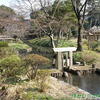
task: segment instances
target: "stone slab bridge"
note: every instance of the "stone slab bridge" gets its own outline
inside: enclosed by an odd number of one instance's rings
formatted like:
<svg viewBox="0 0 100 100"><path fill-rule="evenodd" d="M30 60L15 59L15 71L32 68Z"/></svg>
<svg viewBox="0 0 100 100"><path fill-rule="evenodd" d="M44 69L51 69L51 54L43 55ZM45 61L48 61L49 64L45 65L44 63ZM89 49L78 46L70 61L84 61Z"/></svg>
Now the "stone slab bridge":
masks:
<svg viewBox="0 0 100 100"><path fill-rule="evenodd" d="M53 48L54 51L57 55L55 60L55 64L56 68L59 68L57 69L62 71L64 67L69 68L73 66L73 52L76 51L76 47L67 47L65 48Z"/></svg>

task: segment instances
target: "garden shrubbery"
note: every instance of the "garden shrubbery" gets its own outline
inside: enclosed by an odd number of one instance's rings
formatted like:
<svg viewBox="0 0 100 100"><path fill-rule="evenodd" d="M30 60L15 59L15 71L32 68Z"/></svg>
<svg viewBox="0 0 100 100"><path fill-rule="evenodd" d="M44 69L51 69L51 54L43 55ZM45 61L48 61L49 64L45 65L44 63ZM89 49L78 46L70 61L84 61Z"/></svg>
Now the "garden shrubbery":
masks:
<svg viewBox="0 0 100 100"><path fill-rule="evenodd" d="M12 49L14 48L6 47L1 47L0 50L0 58L3 58L11 55L16 54L16 50Z"/></svg>
<svg viewBox="0 0 100 100"><path fill-rule="evenodd" d="M96 41L94 41L90 43L90 47L93 51L94 50L98 47L100 43Z"/></svg>
<svg viewBox="0 0 100 100"><path fill-rule="evenodd" d="M0 41L0 47L8 47L8 43L4 41Z"/></svg>
<svg viewBox="0 0 100 100"><path fill-rule="evenodd" d="M20 57L16 55L12 55L8 57L6 57L0 60L0 65L1 75L7 78L9 77L13 77L19 74L21 70L20 71L21 67L22 61Z"/></svg>
<svg viewBox="0 0 100 100"><path fill-rule="evenodd" d="M58 43L57 47L76 47L76 43L75 42L77 41L73 40L67 40L61 39L63 40L59 40Z"/></svg>
<svg viewBox="0 0 100 100"><path fill-rule="evenodd" d="M50 63L50 60L48 58L35 54L31 54L27 55L24 59L25 65L27 69L27 75L29 79L34 79L35 78L37 73L37 69L41 66L44 66Z"/></svg>
<svg viewBox="0 0 100 100"><path fill-rule="evenodd" d="M99 56L96 52L87 50L86 50L82 52L78 52L74 53L74 62L83 62L81 63L86 62L86 64L90 64L88 65L95 63L95 62L98 58Z"/></svg>
<svg viewBox="0 0 100 100"><path fill-rule="evenodd" d="M49 81L49 78L48 78L50 75L50 71L46 70L38 70L36 77L37 87L39 88L40 92L43 92L50 87L48 85Z"/></svg>

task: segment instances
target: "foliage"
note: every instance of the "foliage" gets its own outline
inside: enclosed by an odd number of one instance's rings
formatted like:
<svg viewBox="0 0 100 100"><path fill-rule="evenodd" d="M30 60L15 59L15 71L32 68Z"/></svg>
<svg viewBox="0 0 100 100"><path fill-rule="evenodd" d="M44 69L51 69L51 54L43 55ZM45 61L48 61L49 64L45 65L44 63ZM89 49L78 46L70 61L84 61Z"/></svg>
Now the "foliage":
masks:
<svg viewBox="0 0 100 100"><path fill-rule="evenodd" d="M21 67L22 62L20 57L16 55L11 55L11 56L4 58L0 60L0 69L3 76L8 77L13 77L17 75L18 74L19 74Z"/></svg>
<svg viewBox="0 0 100 100"><path fill-rule="evenodd" d="M9 43L9 46L18 50L24 49L28 49L29 47L29 46L23 43Z"/></svg>
<svg viewBox="0 0 100 100"><path fill-rule="evenodd" d="M74 56L74 62L83 62L82 52L75 52L73 58Z"/></svg>
<svg viewBox="0 0 100 100"><path fill-rule="evenodd" d="M76 45L76 40L65 40L63 39L58 41L58 46L56 47L76 47L77 43Z"/></svg>
<svg viewBox="0 0 100 100"><path fill-rule="evenodd" d="M30 54L28 55L24 58L24 60L25 64L28 69L26 70L28 70L27 75L29 79L31 79L35 78L37 73L37 69L41 66L46 65L50 63L50 60L48 58L35 54Z"/></svg>
<svg viewBox="0 0 100 100"><path fill-rule="evenodd" d="M1 48L0 49L0 58L3 58L11 55L16 54L16 50L13 49L9 47L3 47Z"/></svg>
<svg viewBox="0 0 100 100"><path fill-rule="evenodd" d="M84 51L82 55L83 57L83 62L84 60L87 64L91 64L95 63L95 62L98 57L98 56L95 52L91 51Z"/></svg>
<svg viewBox="0 0 100 100"><path fill-rule="evenodd" d="M54 98L43 93L35 92L31 92L31 91L27 93L22 95L23 100L56 100Z"/></svg>
<svg viewBox="0 0 100 100"><path fill-rule="evenodd" d="M49 38L44 38L40 39L36 39L30 40L30 44L31 43L38 46L47 47L51 47L50 40Z"/></svg>
<svg viewBox="0 0 100 100"><path fill-rule="evenodd" d="M8 43L4 41L0 41L0 47L8 47Z"/></svg>
<svg viewBox="0 0 100 100"><path fill-rule="evenodd" d="M83 39L83 48L84 50L88 50L89 46L88 40Z"/></svg>
<svg viewBox="0 0 100 100"><path fill-rule="evenodd" d="M65 0L65 1L60 2L59 6L56 12L55 13L55 17L60 18L58 19L63 18L68 22L69 20L71 25L73 22L75 24L77 21L75 13L74 13L72 5L70 0L68 1ZM56 7L57 3L57 2L56 0L53 6L53 11L55 7Z"/></svg>
<svg viewBox="0 0 100 100"><path fill-rule="evenodd" d="M99 57L99 56L96 52L92 51L90 51L86 50L82 52L78 52L74 53L74 62L86 62L86 64L94 64Z"/></svg>
<svg viewBox="0 0 100 100"><path fill-rule="evenodd" d="M0 18L7 18L12 16L10 15L15 15L15 14L14 10L9 7L2 5L0 7Z"/></svg>
<svg viewBox="0 0 100 100"><path fill-rule="evenodd" d="M92 50L96 50L96 47L97 49L100 44L100 42L98 41L94 41L92 42L91 42L90 46Z"/></svg>
<svg viewBox="0 0 100 100"><path fill-rule="evenodd" d="M95 51L100 52L100 44L96 49L95 47Z"/></svg>
<svg viewBox="0 0 100 100"><path fill-rule="evenodd" d="M29 44L32 48L32 51L33 53L41 55L51 59L53 56L53 51L51 47L50 39L46 37L47 38L41 38L40 40L40 38L29 40L27 43L29 42Z"/></svg>
<svg viewBox="0 0 100 100"><path fill-rule="evenodd" d="M1 35L6 31L5 27L1 24L0 25L0 31Z"/></svg>
<svg viewBox="0 0 100 100"><path fill-rule="evenodd" d="M67 98L66 96L66 98L62 98L56 99L54 97L47 95L43 93L35 92L30 92L32 91L22 94L22 99L25 100L73 100L71 98Z"/></svg>
<svg viewBox="0 0 100 100"><path fill-rule="evenodd" d="M89 1L88 5L89 3L88 9L91 9L92 12L89 12L88 15L88 20L87 18L88 23L89 24L87 24L89 28L95 26L100 26L100 19L99 21L100 13L99 11L100 7L100 0L89 0ZM95 12L95 17L94 15Z"/></svg>
<svg viewBox="0 0 100 100"><path fill-rule="evenodd" d="M40 92L44 92L48 87L49 89L48 82L49 84L49 79L48 79L50 75L50 71L46 70L38 70L36 78L37 86L39 88Z"/></svg>

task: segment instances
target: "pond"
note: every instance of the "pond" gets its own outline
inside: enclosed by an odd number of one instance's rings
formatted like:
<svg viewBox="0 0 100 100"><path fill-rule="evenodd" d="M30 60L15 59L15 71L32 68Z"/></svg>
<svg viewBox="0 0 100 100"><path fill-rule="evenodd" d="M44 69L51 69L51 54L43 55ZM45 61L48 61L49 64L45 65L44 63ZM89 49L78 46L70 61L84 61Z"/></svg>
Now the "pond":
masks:
<svg viewBox="0 0 100 100"><path fill-rule="evenodd" d="M81 77L77 75L72 75L71 73L69 79L64 80L71 84L80 88L94 95L100 95L100 75L94 74L87 75L85 76L81 76Z"/></svg>

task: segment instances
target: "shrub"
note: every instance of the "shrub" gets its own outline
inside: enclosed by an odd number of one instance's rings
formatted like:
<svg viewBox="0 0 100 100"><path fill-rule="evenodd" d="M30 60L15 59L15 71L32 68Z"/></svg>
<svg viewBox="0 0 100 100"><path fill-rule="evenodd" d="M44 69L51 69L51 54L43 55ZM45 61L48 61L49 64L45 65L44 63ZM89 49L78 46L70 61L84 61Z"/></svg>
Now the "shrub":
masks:
<svg viewBox="0 0 100 100"><path fill-rule="evenodd" d="M75 52L73 58L74 56L74 62L83 62L82 52Z"/></svg>
<svg viewBox="0 0 100 100"><path fill-rule="evenodd" d="M90 45L91 49L94 50L96 49L94 48L97 48L99 44L99 42L95 41L93 42L91 42Z"/></svg>
<svg viewBox="0 0 100 100"><path fill-rule="evenodd" d="M50 63L50 60L48 58L35 54L31 54L27 55L24 59L25 64L28 69L26 70L28 70L27 75L29 79L34 79L36 77L37 69L41 66L46 65Z"/></svg>
<svg viewBox="0 0 100 100"><path fill-rule="evenodd" d="M9 46L16 49L17 50L27 49L30 48L29 46L23 43L9 43Z"/></svg>
<svg viewBox="0 0 100 100"><path fill-rule="evenodd" d="M0 58L3 58L11 55L16 54L16 50L13 49L9 47L3 47L1 48L0 49Z"/></svg>
<svg viewBox="0 0 100 100"><path fill-rule="evenodd" d="M95 63L95 62L98 58L98 54L92 51L84 50L86 51L80 52L76 52L74 55L74 62L83 62L81 63L86 62L86 64L91 64Z"/></svg>
<svg viewBox="0 0 100 100"><path fill-rule="evenodd" d="M36 78L37 86L40 90L40 92L44 92L49 86L48 85L49 79L48 81L48 76L50 76L50 71L46 70L39 70L37 73Z"/></svg>
<svg viewBox="0 0 100 100"><path fill-rule="evenodd" d="M89 46L88 41L87 40L83 40L83 48L84 50L88 50Z"/></svg>
<svg viewBox="0 0 100 100"><path fill-rule="evenodd" d="M95 52L91 51L85 51L82 53L83 61L90 65L91 64L95 63L96 59L97 61L98 56Z"/></svg>
<svg viewBox="0 0 100 100"><path fill-rule="evenodd" d="M20 69L22 62L20 57L16 55L11 55L11 56L4 58L1 60L0 61L0 68L2 71L2 75L6 77L14 77L18 74L19 74Z"/></svg>
<svg viewBox="0 0 100 100"><path fill-rule="evenodd" d="M3 41L0 41L0 47L8 47L8 43Z"/></svg>
<svg viewBox="0 0 100 100"><path fill-rule="evenodd" d="M98 46L95 50L95 51L100 52L100 46Z"/></svg>
<svg viewBox="0 0 100 100"><path fill-rule="evenodd" d="M74 40L70 41L72 40L59 40L58 43L57 47L70 47L68 46L72 47L76 47L76 44Z"/></svg>
<svg viewBox="0 0 100 100"><path fill-rule="evenodd" d="M38 46L47 47L51 47L51 43L49 37L48 39L44 38L40 39L34 39L29 41L34 47L34 45Z"/></svg>

